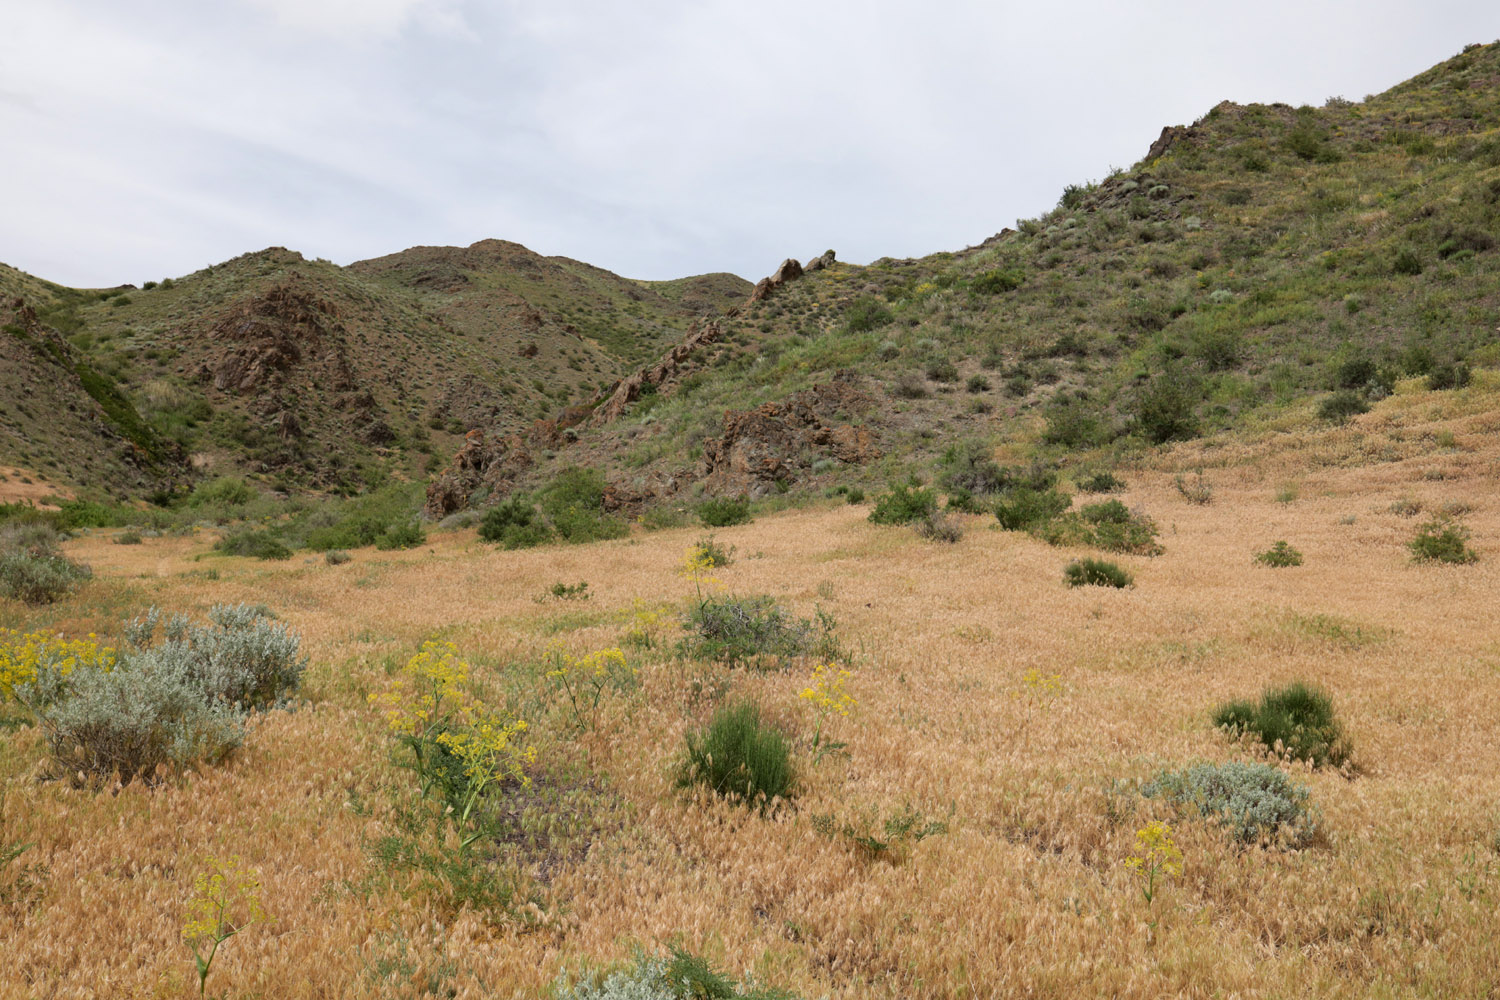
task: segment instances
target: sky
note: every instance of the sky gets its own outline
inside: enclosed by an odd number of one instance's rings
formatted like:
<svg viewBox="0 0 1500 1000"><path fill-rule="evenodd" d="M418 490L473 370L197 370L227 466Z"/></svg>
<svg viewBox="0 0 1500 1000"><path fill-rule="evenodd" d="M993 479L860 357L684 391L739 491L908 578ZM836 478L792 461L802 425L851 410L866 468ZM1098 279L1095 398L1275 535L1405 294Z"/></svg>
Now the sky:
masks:
<svg viewBox="0 0 1500 1000"><path fill-rule="evenodd" d="M789 256L804 260L829 248L853 263L960 249L1053 206L1063 188L1139 161L1164 125L1190 123L1222 100L1315 104L1382 91L1475 43L1500 40L1500 5L1491 0L1263 0L1259 2L890 0L632 0L0 0L0 261L65 285L101 287L181 275L249 251L278 245L343 264L419 245L461 245L497 237L648 280L727 270L755 281Z"/></svg>

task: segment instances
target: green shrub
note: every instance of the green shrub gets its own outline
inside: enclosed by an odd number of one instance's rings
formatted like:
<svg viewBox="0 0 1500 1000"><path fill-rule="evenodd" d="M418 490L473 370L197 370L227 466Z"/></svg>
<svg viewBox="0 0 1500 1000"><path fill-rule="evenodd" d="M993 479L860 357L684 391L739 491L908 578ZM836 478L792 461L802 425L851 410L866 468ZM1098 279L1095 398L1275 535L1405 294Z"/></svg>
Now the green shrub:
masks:
<svg viewBox="0 0 1500 1000"><path fill-rule="evenodd" d="M1141 789L1144 796L1162 798L1183 810L1190 810L1221 825L1235 842L1246 845L1265 843L1295 848L1305 846L1316 834L1317 822L1308 805L1308 792L1279 769L1265 764L1232 762L1223 764L1198 764L1179 772L1164 771Z"/></svg>
<svg viewBox="0 0 1500 1000"><path fill-rule="evenodd" d="M189 495L186 502L192 508L211 507L227 508L243 506L250 503L255 497L255 492L242 478L222 477L211 481L200 484Z"/></svg>
<svg viewBox="0 0 1500 1000"><path fill-rule="evenodd" d="M93 574L88 567L74 562L63 556L58 549L61 539L56 530L48 523L11 521L0 529L0 596L35 605L55 603Z"/></svg>
<svg viewBox="0 0 1500 1000"><path fill-rule="evenodd" d="M1147 440L1155 444L1192 438L1198 433L1199 424L1195 412L1196 406L1201 396L1201 386L1191 376L1174 369L1157 376L1142 390L1137 398L1134 413L1136 425Z"/></svg>
<svg viewBox="0 0 1500 1000"><path fill-rule="evenodd" d="M699 519L705 527L722 527L750 523L752 519L748 497L742 496L738 498L712 498L700 504L697 511Z"/></svg>
<svg viewBox="0 0 1500 1000"><path fill-rule="evenodd" d="M1281 568L1300 566L1303 562L1302 554L1283 540L1279 540L1269 549L1256 555L1255 562L1268 567Z"/></svg>
<svg viewBox="0 0 1500 1000"><path fill-rule="evenodd" d="M759 709L754 703L743 702L723 707L716 712L706 729L686 736L686 754L678 775L679 788L701 784L720 796L764 808L775 800L790 798L794 778L788 741L778 729L761 722Z"/></svg>
<svg viewBox="0 0 1500 1000"><path fill-rule="evenodd" d="M419 524L409 521L390 526L375 539L376 548L384 551L409 549L426 544L426 536Z"/></svg>
<svg viewBox="0 0 1500 1000"><path fill-rule="evenodd" d="M863 503L865 499L865 494L862 488L856 487L851 487L845 495L845 500L848 505L857 505Z"/></svg>
<svg viewBox="0 0 1500 1000"><path fill-rule="evenodd" d="M1213 715L1214 725L1238 735L1251 736L1273 751L1320 766L1342 764L1350 757L1350 748L1335 717L1331 700L1323 691L1298 681L1284 688L1266 690L1258 704L1250 701L1235 701L1218 706Z"/></svg>
<svg viewBox="0 0 1500 1000"><path fill-rule="evenodd" d="M855 300L849 307L845 314L845 322L849 332L856 333L868 332L889 324L893 319L893 315L885 305L873 297L865 296Z"/></svg>
<svg viewBox="0 0 1500 1000"><path fill-rule="evenodd" d="M1082 478L1078 484L1078 488L1081 492L1092 493L1113 493L1122 492L1127 489L1126 483L1107 470L1093 473Z"/></svg>
<svg viewBox="0 0 1500 1000"><path fill-rule="evenodd" d="M1024 486L1009 491L996 503L995 514L1002 528L1009 531L1029 530L1050 521L1067 510L1072 500L1055 489L1035 490Z"/></svg>
<svg viewBox="0 0 1500 1000"><path fill-rule="evenodd" d="M943 383L952 383L958 380L959 374L955 365L950 361L944 358L931 360L926 366L925 375L931 380Z"/></svg>
<svg viewBox="0 0 1500 1000"><path fill-rule="evenodd" d="M67 530L78 528L115 527L126 524L133 512L125 508L115 507L92 501L76 499L58 501L57 527Z"/></svg>
<svg viewBox="0 0 1500 1000"><path fill-rule="evenodd" d="M1446 390L1466 387L1472 381L1472 371L1466 362L1454 362L1434 366L1427 376L1429 390Z"/></svg>
<svg viewBox="0 0 1500 1000"><path fill-rule="evenodd" d="M1369 411L1370 405L1362 394L1352 390L1339 390L1320 402L1317 413L1319 419L1337 423L1345 422L1351 418Z"/></svg>
<svg viewBox="0 0 1500 1000"><path fill-rule="evenodd" d="M518 537L518 532L512 529L529 529L540 526L536 508L522 496L516 495L507 498L486 511L478 530L479 537L486 541L504 543L508 537ZM527 546L506 544L505 548L518 548ZM550 539L550 530L546 534Z"/></svg>
<svg viewBox="0 0 1500 1000"><path fill-rule="evenodd" d="M343 565L349 563L352 558L348 553L341 550L331 549L324 552L324 560L326 564L332 566Z"/></svg>
<svg viewBox="0 0 1500 1000"><path fill-rule="evenodd" d="M819 611L816 621L798 618L779 607L771 597L725 597L708 597L691 610L682 627L689 633L680 650L694 659L722 662L731 667L750 666L760 669L772 669L787 660L819 651L826 652L837 646L832 619Z"/></svg>
<svg viewBox="0 0 1500 1000"><path fill-rule="evenodd" d="M1107 551L1148 556L1160 555L1164 548L1156 541L1157 529L1154 521L1143 512L1133 512L1117 499L1084 506L1077 511L1063 514L1049 521L1033 524L1030 529L1049 544L1089 546Z"/></svg>
<svg viewBox="0 0 1500 1000"><path fill-rule="evenodd" d="M1395 274L1413 276L1420 275L1423 270L1423 265L1418 255L1411 248L1404 248L1398 252L1393 261L1392 268Z"/></svg>
<svg viewBox="0 0 1500 1000"><path fill-rule="evenodd" d="M278 621L264 605L218 605L211 607L208 625L199 625L180 615L166 616L156 607L124 626L125 638L140 652L129 657L132 661L148 656L170 666L170 672L191 684L205 701L219 703L245 710L263 710L283 703L298 689L308 661L300 652L300 638Z"/></svg>
<svg viewBox="0 0 1500 1000"><path fill-rule="evenodd" d="M977 439L949 445L942 458L939 484L949 491L961 490L980 495L998 493L1012 484L1016 477L1016 470L1004 468L994 461L990 445Z"/></svg>
<svg viewBox="0 0 1500 1000"><path fill-rule="evenodd" d="M966 389L969 393L974 394L985 392L991 389L991 384L988 378L981 374L975 374L970 376L966 383Z"/></svg>
<svg viewBox="0 0 1500 1000"><path fill-rule="evenodd" d="M137 545L142 544L143 539L140 533L136 531L122 531L114 539L115 544L126 545Z"/></svg>
<svg viewBox="0 0 1500 1000"><path fill-rule="evenodd" d="M1479 556L1468 545L1469 533L1467 528L1449 519L1438 517L1421 526L1417 534L1407 545L1416 561L1434 561L1455 564L1466 564L1476 562Z"/></svg>
<svg viewBox="0 0 1500 1000"><path fill-rule="evenodd" d="M603 501L609 488L602 474L594 469L572 467L562 471L539 495L539 503L557 535L566 541L575 544L621 537L629 533L624 521L605 513Z"/></svg>
<svg viewBox="0 0 1500 1000"><path fill-rule="evenodd" d="M1107 586L1117 588L1124 588L1133 584L1133 576L1112 562L1087 558L1071 562L1064 570L1065 581L1070 587L1089 586Z"/></svg>
<svg viewBox="0 0 1500 1000"><path fill-rule="evenodd" d="M872 523L884 525L908 524L928 516L937 509L937 500L934 491L912 486L900 485L877 497L875 505L868 518Z"/></svg>
<svg viewBox="0 0 1500 1000"><path fill-rule="evenodd" d="M270 531L245 528L222 536L214 545L215 550L230 555L256 558L264 560L285 560L291 558L292 550Z"/></svg>
<svg viewBox="0 0 1500 1000"><path fill-rule="evenodd" d="M1017 269L995 269L976 275L969 283L970 289L977 294L992 295L1017 290L1025 281L1025 273Z"/></svg>

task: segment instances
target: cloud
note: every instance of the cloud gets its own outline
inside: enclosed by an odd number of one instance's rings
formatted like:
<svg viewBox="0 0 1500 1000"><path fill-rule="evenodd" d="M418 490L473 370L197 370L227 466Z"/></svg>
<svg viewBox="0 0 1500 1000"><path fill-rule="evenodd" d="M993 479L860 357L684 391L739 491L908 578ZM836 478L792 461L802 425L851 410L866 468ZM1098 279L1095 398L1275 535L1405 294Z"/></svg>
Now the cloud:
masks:
<svg viewBox="0 0 1500 1000"><path fill-rule="evenodd" d="M365 37L391 38L411 26L436 33L462 35L468 31L458 3L451 0L240 0L248 7L269 16L279 27L308 32L334 39L359 39Z"/></svg>

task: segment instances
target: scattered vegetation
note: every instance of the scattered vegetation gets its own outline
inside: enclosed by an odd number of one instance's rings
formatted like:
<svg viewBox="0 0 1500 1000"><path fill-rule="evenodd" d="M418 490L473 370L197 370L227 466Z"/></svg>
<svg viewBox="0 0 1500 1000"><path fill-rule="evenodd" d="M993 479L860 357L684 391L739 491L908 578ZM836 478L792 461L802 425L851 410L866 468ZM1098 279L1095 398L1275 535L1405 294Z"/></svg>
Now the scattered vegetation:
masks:
<svg viewBox="0 0 1500 1000"><path fill-rule="evenodd" d="M1258 702L1234 701L1219 706L1213 713L1214 726L1254 739L1276 754L1307 761L1316 766L1341 766L1350 759L1351 749L1336 718L1331 700L1327 694L1312 686L1299 682L1280 688L1267 689Z"/></svg>
<svg viewBox="0 0 1500 1000"><path fill-rule="evenodd" d="M901 525L924 519L935 513L937 509L937 500L934 491L911 485L898 485L876 498L876 503L867 518L873 523L883 525Z"/></svg>
<svg viewBox="0 0 1500 1000"><path fill-rule="evenodd" d="M720 708L704 730L686 736L686 754L679 771L678 787L700 785L719 795L763 809L792 795L794 775L787 738L777 728L762 722L759 708L751 702L740 702Z"/></svg>
<svg viewBox="0 0 1500 1000"><path fill-rule="evenodd" d="M60 600L92 575L90 569L63 556L59 549L61 538L51 526L45 523L0 522L0 596L34 605L50 604Z"/></svg>
<svg viewBox="0 0 1500 1000"><path fill-rule="evenodd" d="M1064 571L1065 582L1071 587L1088 586L1106 586L1116 588L1125 588L1131 586L1134 580L1131 574L1112 562L1087 558L1068 563Z"/></svg>
<svg viewBox="0 0 1500 1000"><path fill-rule="evenodd" d="M1308 804L1308 792L1280 770L1267 764L1234 762L1221 764L1198 764L1181 771L1164 771L1143 787L1142 795L1163 798L1181 810L1218 822L1235 843L1250 845L1260 843L1295 848L1306 846L1317 832L1316 818Z"/></svg>
<svg viewBox="0 0 1500 1000"><path fill-rule="evenodd" d="M1415 536L1408 544L1414 560L1421 562L1442 562L1452 564L1469 564L1477 561L1478 556L1468 544L1469 532L1466 527L1450 519L1438 517L1422 525Z"/></svg>
<svg viewBox="0 0 1500 1000"><path fill-rule="evenodd" d="M752 519L748 497L736 498L711 498L698 506L698 518L705 527L723 527L750 523Z"/></svg>
<svg viewBox="0 0 1500 1000"><path fill-rule="evenodd" d="M1260 553L1255 556L1255 562L1261 565L1274 568L1283 568L1299 566L1303 564L1303 555L1296 549L1283 540L1279 540L1269 549Z"/></svg>

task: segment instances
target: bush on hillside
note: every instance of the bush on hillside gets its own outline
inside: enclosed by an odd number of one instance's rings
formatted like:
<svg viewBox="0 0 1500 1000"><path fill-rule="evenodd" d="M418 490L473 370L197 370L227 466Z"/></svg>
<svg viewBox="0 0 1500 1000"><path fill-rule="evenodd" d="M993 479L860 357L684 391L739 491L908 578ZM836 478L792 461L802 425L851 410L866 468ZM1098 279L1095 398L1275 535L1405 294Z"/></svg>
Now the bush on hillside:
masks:
<svg viewBox="0 0 1500 1000"><path fill-rule="evenodd" d="M534 505L521 495L514 495L502 501L486 511L478 530L479 537L483 540L500 544L507 550L523 549L547 543L552 539L552 531L541 519Z"/></svg>
<svg viewBox="0 0 1500 1000"><path fill-rule="evenodd" d="M1025 277L1024 272L1018 269L997 269L981 273L970 280L969 287L973 293L984 295L991 295L1004 293L1016 290L1024 283Z"/></svg>
<svg viewBox="0 0 1500 1000"><path fill-rule="evenodd" d="M89 567L65 558L57 548L62 538L51 525L40 521L10 521L0 528L0 596L35 605L55 603L92 575Z"/></svg>
<svg viewBox="0 0 1500 1000"><path fill-rule="evenodd" d="M1009 531L1022 531L1029 530L1049 522L1066 511L1071 504L1071 498L1052 488L1038 490L1027 487L1019 487L1009 491L995 504L995 513L1001 527Z"/></svg>
<svg viewBox="0 0 1500 1000"><path fill-rule="evenodd" d="M1112 562L1087 558L1071 562L1064 570L1065 581L1070 587L1091 586L1106 586L1116 588L1126 588L1134 582L1131 574Z"/></svg>
<svg viewBox="0 0 1500 1000"><path fill-rule="evenodd" d="M624 521L607 513L604 508L604 500L609 486L598 470L576 467L562 470L538 495L540 505L558 536L569 543L581 543L622 537L629 532Z"/></svg>
<svg viewBox="0 0 1500 1000"><path fill-rule="evenodd" d="M1349 760L1351 751L1327 694L1314 687L1298 681L1283 688L1266 690L1259 702L1235 701L1220 705L1213 713L1213 724L1234 734L1253 738L1272 751L1319 766L1329 765L1338 766Z"/></svg>
<svg viewBox="0 0 1500 1000"><path fill-rule="evenodd" d="M280 561L290 559L292 550L270 531L245 528L221 536L214 546L215 550L228 555Z"/></svg>
<svg viewBox="0 0 1500 1000"><path fill-rule="evenodd" d="M719 708L705 730L686 735L686 753L678 775L678 787L701 785L718 795L764 809L776 800L791 797L794 774L790 759L790 748L786 737L774 727L762 722L758 707L749 701Z"/></svg>
<svg viewBox="0 0 1500 1000"><path fill-rule="evenodd" d="M1100 503L1085 505L1077 511L1062 514L1049 521L1032 525L1030 530L1050 544L1094 547L1105 551L1150 556L1160 555L1164 550L1157 540L1157 528L1155 522L1143 512L1131 510L1118 500L1109 500Z"/></svg>
<svg viewBox="0 0 1500 1000"><path fill-rule="evenodd" d="M701 523L706 527L723 527L750 523L752 519L748 497L743 496L736 498L712 498L699 505L697 512Z"/></svg>
<svg viewBox="0 0 1500 1000"><path fill-rule="evenodd" d="M1274 568L1285 568L1299 566L1303 563L1302 554L1283 539L1273 544L1271 548L1255 556L1255 562L1261 565Z"/></svg>
<svg viewBox="0 0 1500 1000"><path fill-rule="evenodd" d="M875 505L868 518L872 523L884 525L908 524L928 516L937 510L937 500L934 491L907 485L900 485L877 497Z"/></svg>
<svg viewBox="0 0 1500 1000"><path fill-rule="evenodd" d="M963 533L962 526L953 518L944 512L935 511L915 523L916 533L925 540L934 542L955 543L961 540Z"/></svg>
<svg viewBox="0 0 1500 1000"><path fill-rule="evenodd" d="M1122 492L1127 489L1126 483L1108 470L1103 470L1084 476L1077 485L1080 492L1091 493L1113 493Z"/></svg>
<svg viewBox="0 0 1500 1000"><path fill-rule="evenodd" d="M1276 844L1292 848L1304 847L1315 835L1318 824L1308 804L1308 792L1279 769L1262 763L1230 763L1221 764L1198 764L1178 772L1164 771L1142 788L1145 797L1160 797L1183 810L1189 810L1218 823L1236 843L1247 845L1259 843Z"/></svg>
<svg viewBox="0 0 1500 1000"><path fill-rule="evenodd" d="M866 296L857 299L850 305L845 314L845 323L849 332L857 333L869 332L889 324L894 318L890 310L882 303L873 297Z"/></svg>
<svg viewBox="0 0 1500 1000"><path fill-rule="evenodd" d="M1466 564L1476 562L1479 557L1468 544L1469 534L1468 529L1450 519L1439 517L1428 522L1420 527L1416 535L1408 544L1415 560L1423 562L1433 561L1454 564Z"/></svg>
<svg viewBox="0 0 1500 1000"><path fill-rule="evenodd" d="M403 550L420 546L426 543L426 536L420 525L414 521L408 521L388 526L375 540L375 547L382 551Z"/></svg>
<svg viewBox="0 0 1500 1000"><path fill-rule="evenodd" d="M1362 394L1352 390L1343 389L1334 393L1320 402L1317 413L1319 419L1336 423L1344 423L1353 417L1370 411L1370 405Z"/></svg>

